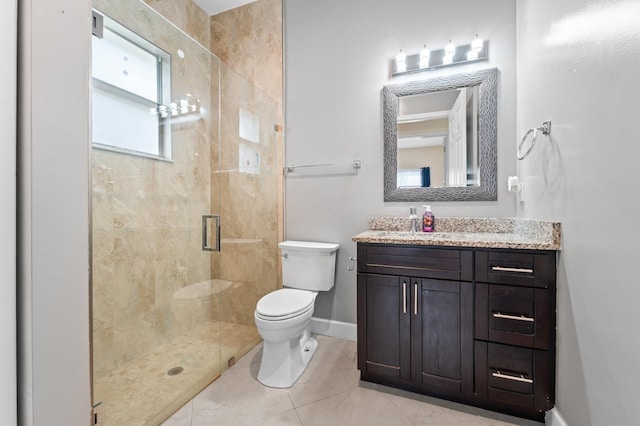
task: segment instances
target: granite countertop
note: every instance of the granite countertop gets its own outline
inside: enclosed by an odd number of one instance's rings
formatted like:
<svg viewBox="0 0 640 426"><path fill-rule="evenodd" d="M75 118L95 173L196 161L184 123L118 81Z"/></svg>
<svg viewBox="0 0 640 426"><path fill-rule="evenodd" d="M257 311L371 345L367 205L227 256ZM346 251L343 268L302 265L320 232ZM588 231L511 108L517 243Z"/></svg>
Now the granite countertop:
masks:
<svg viewBox="0 0 640 426"><path fill-rule="evenodd" d="M561 230L560 223L511 218L436 218L436 232L430 233L417 232L413 233L409 232L410 222L409 218L391 217L375 217L369 219L369 229L353 237L353 241L367 243L402 244L488 248L530 249L537 250L561 250Z"/></svg>

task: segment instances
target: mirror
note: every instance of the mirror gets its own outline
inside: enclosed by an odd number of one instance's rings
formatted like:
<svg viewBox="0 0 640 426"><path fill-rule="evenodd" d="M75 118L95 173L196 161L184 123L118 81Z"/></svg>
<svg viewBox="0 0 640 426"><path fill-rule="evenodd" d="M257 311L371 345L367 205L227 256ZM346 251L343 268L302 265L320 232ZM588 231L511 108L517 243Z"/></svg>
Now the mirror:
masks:
<svg viewBox="0 0 640 426"><path fill-rule="evenodd" d="M383 90L384 125L384 201L470 201L497 200L497 68L385 86Z"/></svg>

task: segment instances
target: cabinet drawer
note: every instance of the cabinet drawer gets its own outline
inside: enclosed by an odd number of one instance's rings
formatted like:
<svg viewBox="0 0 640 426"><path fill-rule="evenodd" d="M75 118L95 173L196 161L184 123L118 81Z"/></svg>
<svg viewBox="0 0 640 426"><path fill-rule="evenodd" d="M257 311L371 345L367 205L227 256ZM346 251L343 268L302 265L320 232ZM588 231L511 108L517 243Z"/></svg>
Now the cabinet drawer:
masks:
<svg viewBox="0 0 640 426"><path fill-rule="evenodd" d="M555 286L555 252L512 252L495 250L497 251L476 251L475 256L475 273L476 281L491 283L544 288Z"/></svg>
<svg viewBox="0 0 640 426"><path fill-rule="evenodd" d="M549 349L551 345L551 325L553 321L550 298L551 290L536 288L476 283L476 338L478 339L529 347L540 349Z"/></svg>
<svg viewBox="0 0 640 426"><path fill-rule="evenodd" d="M427 278L445 279L471 281L473 277L473 252L455 249L373 244L358 244L359 272L379 274L400 275Z"/></svg>
<svg viewBox="0 0 640 426"><path fill-rule="evenodd" d="M546 410L553 405L552 396L549 392L550 382L548 352L532 349L492 343L476 341L476 393L483 395L492 400L530 409Z"/></svg>

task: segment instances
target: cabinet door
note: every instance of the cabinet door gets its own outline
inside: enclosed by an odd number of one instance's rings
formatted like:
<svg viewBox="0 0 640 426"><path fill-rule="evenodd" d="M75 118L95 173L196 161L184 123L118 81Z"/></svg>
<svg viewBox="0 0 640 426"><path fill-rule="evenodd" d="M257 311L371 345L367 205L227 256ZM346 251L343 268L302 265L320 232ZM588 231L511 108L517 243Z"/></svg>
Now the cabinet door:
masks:
<svg viewBox="0 0 640 426"><path fill-rule="evenodd" d="M411 279L411 339L412 349L411 362L412 380L428 386L436 392L444 394L471 394L473 390L473 288L471 283L428 279Z"/></svg>
<svg viewBox="0 0 640 426"><path fill-rule="evenodd" d="M410 290L409 286L410 282L409 278L384 275L358 274L358 368L362 371L377 375L406 379L410 379L410 318L408 302Z"/></svg>

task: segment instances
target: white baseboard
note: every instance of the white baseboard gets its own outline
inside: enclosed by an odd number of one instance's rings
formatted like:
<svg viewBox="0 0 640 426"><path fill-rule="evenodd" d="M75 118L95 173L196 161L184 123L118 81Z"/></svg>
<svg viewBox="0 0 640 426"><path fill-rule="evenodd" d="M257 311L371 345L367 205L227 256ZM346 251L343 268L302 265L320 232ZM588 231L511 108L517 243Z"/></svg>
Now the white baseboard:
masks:
<svg viewBox="0 0 640 426"><path fill-rule="evenodd" d="M561 415L557 408L553 408L553 409L547 412L545 418L545 424L549 426L568 426L568 424Z"/></svg>
<svg viewBox="0 0 640 426"><path fill-rule="evenodd" d="M355 341L357 338L357 331L356 324L348 323L343 322L312 317L311 322L311 333L325 335L343 339Z"/></svg>

